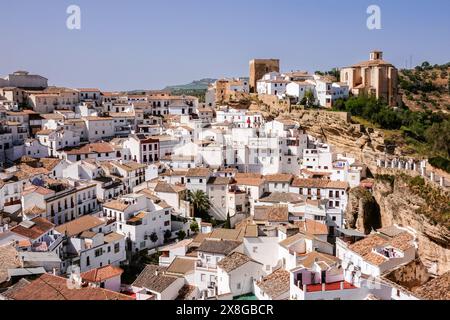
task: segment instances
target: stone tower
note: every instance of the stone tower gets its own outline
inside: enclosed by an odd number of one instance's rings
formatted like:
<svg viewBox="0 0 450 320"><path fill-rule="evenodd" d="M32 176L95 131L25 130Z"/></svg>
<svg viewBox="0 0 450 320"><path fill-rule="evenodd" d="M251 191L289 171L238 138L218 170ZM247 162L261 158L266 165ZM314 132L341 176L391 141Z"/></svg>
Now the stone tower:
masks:
<svg viewBox="0 0 450 320"><path fill-rule="evenodd" d="M280 72L280 59L255 59L250 61L250 78L249 82L250 90L252 93L256 92L257 82L259 80L267 73L272 72Z"/></svg>

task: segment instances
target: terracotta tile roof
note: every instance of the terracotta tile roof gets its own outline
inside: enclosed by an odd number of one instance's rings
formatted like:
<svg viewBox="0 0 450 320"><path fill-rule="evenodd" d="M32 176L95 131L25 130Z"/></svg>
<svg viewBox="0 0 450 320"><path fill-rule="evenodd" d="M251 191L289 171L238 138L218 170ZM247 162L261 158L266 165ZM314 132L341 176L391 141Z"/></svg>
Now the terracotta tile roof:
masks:
<svg viewBox="0 0 450 320"><path fill-rule="evenodd" d="M82 287L78 289L71 289L67 284L68 279L48 274L43 274L42 276L12 293L9 297L14 300L133 300L133 299L125 295L101 288L87 287Z"/></svg>
<svg viewBox="0 0 450 320"><path fill-rule="evenodd" d="M372 249L376 247L386 245L388 242L388 240L376 234L372 234L361 240L356 242L348 247L349 249L364 258L367 255L372 252Z"/></svg>
<svg viewBox="0 0 450 320"><path fill-rule="evenodd" d="M182 276L193 273L195 268L196 259L180 257L176 257L173 261L169 266L166 271L167 274L180 275Z"/></svg>
<svg viewBox="0 0 450 320"><path fill-rule="evenodd" d="M40 158L40 163L42 163L43 167L48 170L50 171L54 169L62 160L61 159L49 158L42 158L41 160Z"/></svg>
<svg viewBox="0 0 450 320"><path fill-rule="evenodd" d="M83 118L88 121L111 121L114 119L111 117L104 117L92 116L88 116Z"/></svg>
<svg viewBox="0 0 450 320"><path fill-rule="evenodd" d="M180 290L178 295L176 299L174 300L184 300L192 293L197 289L197 287L192 285L184 285Z"/></svg>
<svg viewBox="0 0 450 320"><path fill-rule="evenodd" d="M328 235L328 228L326 224L316 221L309 219L305 219L305 221L298 221L294 222L294 225L299 227L299 230L313 235Z"/></svg>
<svg viewBox="0 0 450 320"><path fill-rule="evenodd" d="M147 265L143 271L139 275L135 281L133 282L132 286L140 288L145 288L152 291L160 293L164 291L172 285L178 278L174 276L166 275L163 273L168 269L166 268L154 265Z"/></svg>
<svg viewBox="0 0 450 320"><path fill-rule="evenodd" d="M291 185L293 187L314 188L318 188L339 189L347 189L349 188L349 184L347 182L335 181L328 180L324 179L302 179L297 177L293 181Z"/></svg>
<svg viewBox="0 0 450 320"><path fill-rule="evenodd" d="M58 233L62 234L66 233L70 237L75 236L80 234L84 231L87 231L91 229L99 226L105 223L104 221L96 217L90 215L86 215L57 227L55 229Z"/></svg>
<svg viewBox="0 0 450 320"><path fill-rule="evenodd" d="M182 186L175 185L160 181L156 186L154 190L155 192L166 193L177 193L185 191L187 189L184 187L180 187Z"/></svg>
<svg viewBox="0 0 450 320"><path fill-rule="evenodd" d="M450 271L432 280L417 288L413 289L413 293L417 294L421 298L429 300L450 300Z"/></svg>
<svg viewBox="0 0 450 320"><path fill-rule="evenodd" d="M69 155L87 154L94 153L111 153L115 151L115 150L111 144L104 142L102 143L94 143L86 145L80 148L75 148L67 149L66 148L65 153Z"/></svg>
<svg viewBox="0 0 450 320"><path fill-rule="evenodd" d="M36 131L36 135L48 135L56 131L52 129L43 129L45 130L41 130L37 132Z"/></svg>
<svg viewBox="0 0 450 320"><path fill-rule="evenodd" d="M123 212L129 207L132 205L130 203L126 203L122 201L118 200L111 200L103 205L104 209L105 208L111 209Z"/></svg>
<svg viewBox="0 0 450 320"><path fill-rule="evenodd" d="M298 263L302 265L306 268L311 268L313 267L314 263L323 262L330 266L334 265L340 261L340 259L334 256L318 252L311 252L307 254L306 254L303 259Z"/></svg>
<svg viewBox="0 0 450 320"><path fill-rule="evenodd" d="M364 260L373 265L378 266L387 261L388 261L388 258L378 253L371 251L363 257L364 259Z"/></svg>
<svg viewBox="0 0 450 320"><path fill-rule="evenodd" d="M276 182L285 183L289 183L293 180L294 176L290 174L275 174L271 175L267 175L264 177L267 182Z"/></svg>
<svg viewBox="0 0 450 320"><path fill-rule="evenodd" d="M198 249L198 251L216 254L220 254L227 255L230 253L242 244L242 242L241 241L229 240L213 240L205 239L201 244Z"/></svg>
<svg viewBox="0 0 450 320"><path fill-rule="evenodd" d="M83 92L100 92L100 90L96 88L79 88L76 90Z"/></svg>
<svg viewBox="0 0 450 320"><path fill-rule="evenodd" d="M124 270L119 267L109 265L106 266L90 270L81 274L81 278L86 281L94 283L101 282L121 275L124 271Z"/></svg>
<svg viewBox="0 0 450 320"><path fill-rule="evenodd" d="M141 164L136 162L130 161L132 162L122 163L116 162L112 162L110 163L128 172L130 172L138 170L147 168L147 165L145 164Z"/></svg>
<svg viewBox="0 0 450 320"><path fill-rule="evenodd" d="M265 277L261 280L256 282L256 285L266 294L273 299L275 299L283 294L290 291L290 273L283 269L279 269Z"/></svg>
<svg viewBox="0 0 450 320"><path fill-rule="evenodd" d="M214 229L208 236L208 238L212 239L229 240L236 240L241 241L243 237L243 230L239 229L233 229L217 228L219 229Z"/></svg>
<svg viewBox="0 0 450 320"><path fill-rule="evenodd" d="M257 221L280 222L288 222L289 218L288 206L259 206L254 208L254 220Z"/></svg>
<svg viewBox="0 0 450 320"><path fill-rule="evenodd" d="M186 177L206 177L210 175L211 174L211 170L207 168L190 168L186 174Z"/></svg>
<svg viewBox="0 0 450 320"><path fill-rule="evenodd" d="M231 178L221 177L210 177L208 180L207 184L212 185L227 185L235 183L233 182L235 181Z"/></svg>
<svg viewBox="0 0 450 320"><path fill-rule="evenodd" d="M43 187L37 186L29 186L24 189L22 194L25 195L27 195L33 193L37 193L44 196L53 194L55 192L51 190Z"/></svg>
<svg viewBox="0 0 450 320"><path fill-rule="evenodd" d="M394 237L389 243L390 245L399 250L404 251L412 247L413 246L412 242L414 238L410 233L406 232L402 232Z"/></svg>
<svg viewBox="0 0 450 320"><path fill-rule="evenodd" d="M221 268L226 272L228 273L244 265L249 262L253 262L261 265L262 267L262 264L251 259L251 258L244 254L236 252L232 253L221 260L219 262L217 265Z"/></svg>
<svg viewBox="0 0 450 320"><path fill-rule="evenodd" d="M238 185L255 186L260 187L258 186L264 185L265 181L263 178L259 178L243 177L238 177L236 176L235 178L236 182Z"/></svg>
<svg viewBox="0 0 450 320"><path fill-rule="evenodd" d="M110 233L104 235L104 239L105 243L112 243L118 241L119 241L125 238L126 237L118 233L114 232L110 232Z"/></svg>
<svg viewBox="0 0 450 320"><path fill-rule="evenodd" d="M275 192L274 192L270 194L259 199L260 202L278 203L282 202L283 203L303 203L305 200L304 196L302 196L298 194L293 193L289 193L283 192L285 193Z"/></svg>
<svg viewBox="0 0 450 320"><path fill-rule="evenodd" d="M299 233L296 234L287 238L279 243L279 245L287 249L291 246L305 238L305 234Z"/></svg>
<svg viewBox="0 0 450 320"><path fill-rule="evenodd" d="M39 238L51 230L55 227L55 225L46 219L39 217L34 218L30 221L35 224L28 228L20 224L12 228L11 227L11 232L13 232L22 236L29 239L34 240Z"/></svg>

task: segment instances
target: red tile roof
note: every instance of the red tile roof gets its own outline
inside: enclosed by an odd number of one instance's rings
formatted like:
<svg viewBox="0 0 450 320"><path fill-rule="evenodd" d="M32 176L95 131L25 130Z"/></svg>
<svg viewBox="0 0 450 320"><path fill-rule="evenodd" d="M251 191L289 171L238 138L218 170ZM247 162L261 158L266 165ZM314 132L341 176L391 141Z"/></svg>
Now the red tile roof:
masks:
<svg viewBox="0 0 450 320"><path fill-rule="evenodd" d="M118 267L110 265L106 266L95 269L85 272L81 274L81 278L86 281L95 283L104 281L121 275L124 271L124 270Z"/></svg>
<svg viewBox="0 0 450 320"><path fill-rule="evenodd" d="M132 298L125 295L101 288L87 287L82 287L78 289L69 288L68 283L68 279L48 274L43 274L42 276L21 288L15 291L11 294L10 298L14 300L36 300L40 301L47 300L133 300Z"/></svg>

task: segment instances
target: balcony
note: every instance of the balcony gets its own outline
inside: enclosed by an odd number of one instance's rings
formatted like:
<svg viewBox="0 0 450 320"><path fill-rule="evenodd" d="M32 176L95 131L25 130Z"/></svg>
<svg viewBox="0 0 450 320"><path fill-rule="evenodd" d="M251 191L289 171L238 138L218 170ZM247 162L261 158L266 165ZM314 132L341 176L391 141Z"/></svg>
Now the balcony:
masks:
<svg viewBox="0 0 450 320"><path fill-rule="evenodd" d="M196 268L198 268L206 270L210 270L215 272L216 270L216 266L212 264L208 263L205 263L201 261L197 261L196 264Z"/></svg>

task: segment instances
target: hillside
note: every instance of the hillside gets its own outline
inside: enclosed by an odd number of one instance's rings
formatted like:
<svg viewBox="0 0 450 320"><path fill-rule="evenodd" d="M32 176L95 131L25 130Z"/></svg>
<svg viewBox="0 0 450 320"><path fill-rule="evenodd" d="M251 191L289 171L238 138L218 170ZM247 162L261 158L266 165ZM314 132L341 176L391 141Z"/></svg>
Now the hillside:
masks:
<svg viewBox="0 0 450 320"><path fill-rule="evenodd" d="M434 112L439 111L450 113L450 63L442 65L436 65L432 66L429 62L424 62L421 66L417 66L415 69L409 70L401 70L399 74L400 86L400 93L403 94L403 102L408 108L414 111L425 111L430 110Z"/></svg>
<svg viewBox="0 0 450 320"><path fill-rule="evenodd" d="M208 78L204 78L204 79L192 81L191 83L182 85L167 86L164 90L178 91L183 90L207 90L209 84L215 83L216 79Z"/></svg>

